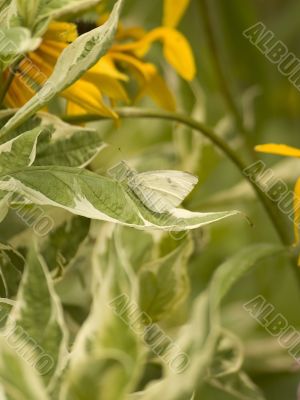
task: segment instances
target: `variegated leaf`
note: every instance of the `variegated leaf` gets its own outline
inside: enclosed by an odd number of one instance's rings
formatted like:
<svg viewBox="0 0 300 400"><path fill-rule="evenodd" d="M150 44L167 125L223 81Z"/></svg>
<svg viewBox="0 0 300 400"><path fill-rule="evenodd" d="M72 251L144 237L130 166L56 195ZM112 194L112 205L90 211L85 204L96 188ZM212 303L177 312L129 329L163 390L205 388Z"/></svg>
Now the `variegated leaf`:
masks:
<svg viewBox="0 0 300 400"><path fill-rule="evenodd" d="M33 28L35 24L40 10L41 12L42 0L13 0L13 4L14 2L20 22L21 25Z"/></svg>
<svg viewBox="0 0 300 400"><path fill-rule="evenodd" d="M140 379L145 359L146 351L141 339L138 334L139 324L139 312L133 313L129 298L125 294L123 290L129 289L126 284L128 280L126 275L128 271L119 267L115 241L101 236L95 250L93 267L95 288L93 305L90 315L82 327L76 339L71 356L70 367L63 385L60 400L95 400L102 399L111 400L124 399L127 394L131 392ZM101 245L106 247L111 256L107 265L101 265Z"/></svg>
<svg viewBox="0 0 300 400"><path fill-rule="evenodd" d="M8 400L49 400L47 393L41 381L41 379L22 357L13 346L8 345L7 339L0 336L0 381L1 389L0 393L2 399ZM26 343L22 351L31 350ZM8 397L3 397L5 393Z"/></svg>
<svg viewBox="0 0 300 400"><path fill-rule="evenodd" d="M119 0L116 4L107 22L103 25L95 29L80 36L62 52L57 61L56 65L52 74L38 93L29 100L7 123L0 131L0 138L17 127L48 103L53 97L68 87L77 80L105 54L111 45L118 25L119 17L123 6L124 0Z"/></svg>
<svg viewBox="0 0 300 400"><path fill-rule="evenodd" d="M1 145L0 146L0 174L3 175L8 172L17 170L32 165L35 159L36 155L37 140L44 128L39 127L32 130L24 133L17 137Z"/></svg>
<svg viewBox="0 0 300 400"><path fill-rule="evenodd" d="M39 45L41 41L37 38L32 38L30 30L26 28L22 27L14 27L10 28L4 29L2 27L0 30L0 69L4 69L14 61L18 56L23 55L27 52L35 50Z"/></svg>
<svg viewBox="0 0 300 400"><path fill-rule="evenodd" d="M184 400L192 398L194 394L200 393L199 398L202 398L201 394L207 380L209 380L208 369L217 354L219 342L222 332L220 317L220 309L221 303L225 296L239 279L252 268L263 258L278 254L283 251L282 247L277 245L259 244L244 249L240 252L224 263L218 268L213 276L210 284L208 290L200 294L195 301L190 321L185 330L182 331L176 343L182 350L186 356L186 364L183 364L184 370L180 369L181 374L175 367L179 368L182 365L176 363L176 351L171 358L172 362L166 368L165 377L159 381L149 385L139 398L142 400L154 400L158 398L162 398L166 400ZM242 398L243 387L238 387L235 391L238 398ZM128 396L130 400L137 397ZM256 397L261 400L261 396Z"/></svg>
<svg viewBox="0 0 300 400"><path fill-rule="evenodd" d="M191 212L184 209L174 209L169 212L159 214L149 210L136 196L131 189L115 180L107 177L101 176L83 169L52 166L54 167L31 167L10 173L9 176L0 176L0 189L8 192L13 191L24 197L30 202L35 204L52 206L62 208L71 212L88 218L108 221L138 228L148 229L153 228L165 230L180 231L195 229L237 214L237 211L231 211L208 213Z"/></svg>
<svg viewBox="0 0 300 400"><path fill-rule="evenodd" d="M80 12L98 4L102 0L45 0L41 0L41 6L39 15L39 19L46 17L59 18L67 14Z"/></svg>
<svg viewBox="0 0 300 400"><path fill-rule="evenodd" d="M191 239L189 237L181 244L175 250L163 257L148 263L142 266L138 273L140 289L139 301L141 309L149 315L154 322L164 319L187 297L189 290L189 286L187 270L187 262L192 253L193 247Z"/></svg>
<svg viewBox="0 0 300 400"><path fill-rule="evenodd" d="M66 363L68 354L67 349L67 336L64 325L61 306L58 298L54 290L52 280L43 259L38 254L35 248L32 248L29 253L25 270L17 297L15 305L12 310L6 327L9 330L16 325L20 329L13 329L14 335L18 335L19 332L25 332L25 338L32 345L34 345L33 352L29 359L39 374L41 374L45 383L51 385L59 376ZM24 334L23 336L15 339L24 340Z"/></svg>
<svg viewBox="0 0 300 400"><path fill-rule="evenodd" d="M89 232L90 224L90 220L77 216L73 217L57 227L56 229L52 230L43 244L41 252L50 271L57 269L57 274L61 274L62 270L64 270L76 255L82 243L86 239Z"/></svg>
<svg viewBox="0 0 300 400"><path fill-rule="evenodd" d="M74 127L71 131L71 134L67 136L55 139L50 141L46 140L40 143L37 148L37 153L34 165L43 166L53 165L75 167L85 167L107 146L103 141L102 134L94 130ZM57 135L52 135L56 137Z"/></svg>
<svg viewBox="0 0 300 400"><path fill-rule="evenodd" d="M19 284L21 280L22 274L24 268L25 260L21 253L8 244L0 243L0 296L4 298L14 298L17 293Z"/></svg>
<svg viewBox="0 0 300 400"><path fill-rule="evenodd" d="M6 2L6 8L3 12L3 19L8 27L15 26L19 26L28 27L36 33L37 31L41 33L46 29L49 22L53 19L60 18L66 14L75 13L86 10L100 2L100 0L11 0L10 2Z"/></svg>

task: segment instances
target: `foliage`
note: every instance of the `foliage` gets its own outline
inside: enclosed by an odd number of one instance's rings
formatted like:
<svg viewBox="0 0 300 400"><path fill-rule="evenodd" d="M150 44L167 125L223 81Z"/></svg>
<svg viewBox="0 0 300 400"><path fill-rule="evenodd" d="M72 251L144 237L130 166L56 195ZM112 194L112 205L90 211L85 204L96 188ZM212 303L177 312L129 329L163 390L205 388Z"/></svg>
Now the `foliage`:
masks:
<svg viewBox="0 0 300 400"><path fill-rule="evenodd" d="M254 25L262 11L273 13L268 23L295 51L293 41L298 5L291 0L285 5L262 5L257 2L190 0L142 2L126 0L107 1L89 0L0 0L0 224L0 398L10 400L153 400L159 398L167 400L229 399L258 400L296 398L299 375L296 365L297 353L280 334L286 329L297 333L300 322L296 305L299 300L299 184L295 161L280 162L271 169L272 185L263 174L269 167L253 151L299 157L298 143L292 135L281 136L281 130L295 132L298 126L299 94L269 61L258 54L242 32ZM272 309L269 315L256 310L256 298ZM260 143L280 141L291 145ZM289 188L296 180L295 193ZM251 312L245 305L255 303ZM163 59L156 42L162 45ZM290 201L283 206L283 196Z"/></svg>

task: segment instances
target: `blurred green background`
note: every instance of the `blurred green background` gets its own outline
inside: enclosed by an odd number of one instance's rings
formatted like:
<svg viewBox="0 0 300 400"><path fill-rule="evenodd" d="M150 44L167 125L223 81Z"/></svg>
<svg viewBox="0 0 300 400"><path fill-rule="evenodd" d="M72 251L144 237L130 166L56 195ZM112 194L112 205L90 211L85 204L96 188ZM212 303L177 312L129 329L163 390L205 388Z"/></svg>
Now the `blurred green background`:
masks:
<svg viewBox="0 0 300 400"><path fill-rule="evenodd" d="M139 170L166 168L183 168L200 176L200 183L185 205L194 210L239 209L246 213L253 223L253 228L240 218L218 224L199 234L197 239L198 247L190 266L193 297L205 288L213 272L222 261L248 244L260 242L277 242L278 238L266 214L235 166L209 143L187 129L166 122L137 120L131 121L126 120L117 128L110 123L100 123L107 141L113 144L114 150L96 162L94 168L100 171L116 159L130 159ZM261 20L296 56L300 57L299 26L300 4L298 0L209 0L208 4L210 21L216 41L221 68L229 89L246 126L248 142L252 145L271 142L287 144L300 147L300 93L245 37L241 32ZM260 293L296 327L300 327L299 303L300 295L291 267L285 258L275 257L259 265L241 281L228 298L224 311L224 323L239 334L245 342L246 369L270 400L295 399L300 376L294 361L265 330L249 317L243 309L242 304ZM179 27L191 43L197 62L197 79L191 84L179 80L163 61L160 46L156 46L149 56L163 71L176 96L179 110L201 120L212 127L239 152L243 154L237 128L222 89L204 24L201 0L193 0ZM151 29L161 24L162 0L143 1L129 0L124 25L140 25ZM274 166L276 175L292 187L300 171L300 161L283 159L279 157L259 155L270 167ZM225 394L216 392L209 395L216 399L226 400ZM145 101L143 106L154 107L151 102Z"/></svg>

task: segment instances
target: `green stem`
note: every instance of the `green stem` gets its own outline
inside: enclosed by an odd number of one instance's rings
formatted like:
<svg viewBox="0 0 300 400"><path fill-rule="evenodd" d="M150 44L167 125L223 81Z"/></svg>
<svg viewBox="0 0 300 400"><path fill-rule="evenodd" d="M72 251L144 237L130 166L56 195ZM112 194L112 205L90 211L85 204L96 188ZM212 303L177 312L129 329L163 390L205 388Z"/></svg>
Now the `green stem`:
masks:
<svg viewBox="0 0 300 400"><path fill-rule="evenodd" d="M211 18L208 5L207 0L198 0L198 4L200 8L201 12L201 16L207 39L214 66L219 83L220 89L227 104L228 109L233 116L235 120L236 126L243 135L247 143L248 142L248 138L246 129L243 120L241 113L236 103L229 85L228 84L228 80L224 71L222 63L222 59L217 41L217 36L214 31L214 26L211 20Z"/></svg>
<svg viewBox="0 0 300 400"><path fill-rule="evenodd" d="M285 225L279 216L278 211L274 205L266 196L260 187L248 176L243 172L248 166L230 146L210 128L202 123L182 114L157 110L150 110L130 108L123 108L115 110L121 118L139 118L167 120L183 124L197 131L202 134L221 150L237 167L253 188L256 193L258 198L269 216L279 237L284 245L290 245L289 237L286 233ZM85 123L89 122L102 120L107 118L96 115L84 115L80 116L63 116L62 119L67 122L75 124Z"/></svg>
<svg viewBox="0 0 300 400"><path fill-rule="evenodd" d="M0 108L2 108L2 105L7 92L13 80L14 76L14 75L10 70L9 75L4 83L0 93Z"/></svg>
<svg viewBox="0 0 300 400"><path fill-rule="evenodd" d="M1 89L0 94L0 108L2 108L2 105L7 92L8 91L13 80L15 75L15 73L21 60L21 58L18 58L10 67L8 70L8 76Z"/></svg>

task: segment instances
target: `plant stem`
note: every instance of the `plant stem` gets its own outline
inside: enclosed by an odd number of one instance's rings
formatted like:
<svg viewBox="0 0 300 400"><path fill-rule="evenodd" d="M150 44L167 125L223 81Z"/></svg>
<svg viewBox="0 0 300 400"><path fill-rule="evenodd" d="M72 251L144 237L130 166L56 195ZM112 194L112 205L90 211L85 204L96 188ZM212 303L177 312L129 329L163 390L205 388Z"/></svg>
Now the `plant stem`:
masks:
<svg viewBox="0 0 300 400"><path fill-rule="evenodd" d="M9 75L4 83L0 93L0 108L2 108L2 104L6 95L7 92L11 84L14 77L14 75L10 70Z"/></svg>
<svg viewBox="0 0 300 400"><path fill-rule="evenodd" d="M122 119L135 118L141 118L166 120L181 123L201 133L220 149L236 166L240 171L245 179L246 178L256 193L258 198L265 209L270 218L279 237L284 245L290 245L289 237L286 233L285 225L279 216L278 211L274 206L274 205L266 196L262 189L248 176L243 172L248 166L230 146L209 127L202 123L195 120L188 116L182 114L157 110L150 110L130 108L123 108L115 110ZM107 119L108 118L97 115L84 115L80 116L63 116L62 119L67 122L77 124Z"/></svg>
<svg viewBox="0 0 300 400"><path fill-rule="evenodd" d="M222 64L222 59L220 54L218 45L217 40L217 36L214 32L214 26L211 20L211 18L208 5L207 0L198 0L198 4L201 11L201 16L207 39L214 66L219 83L219 86L225 100L228 108L235 120L236 126L240 133L242 133L246 142L249 142L246 129L243 120L241 113L236 103L229 85L228 84L228 80L224 71Z"/></svg>
<svg viewBox="0 0 300 400"><path fill-rule="evenodd" d="M1 89L0 94L0 108L2 108L2 104L6 95L7 91L8 91L13 80L15 75L15 73L21 60L21 58L18 58L8 69L8 76L6 80Z"/></svg>

